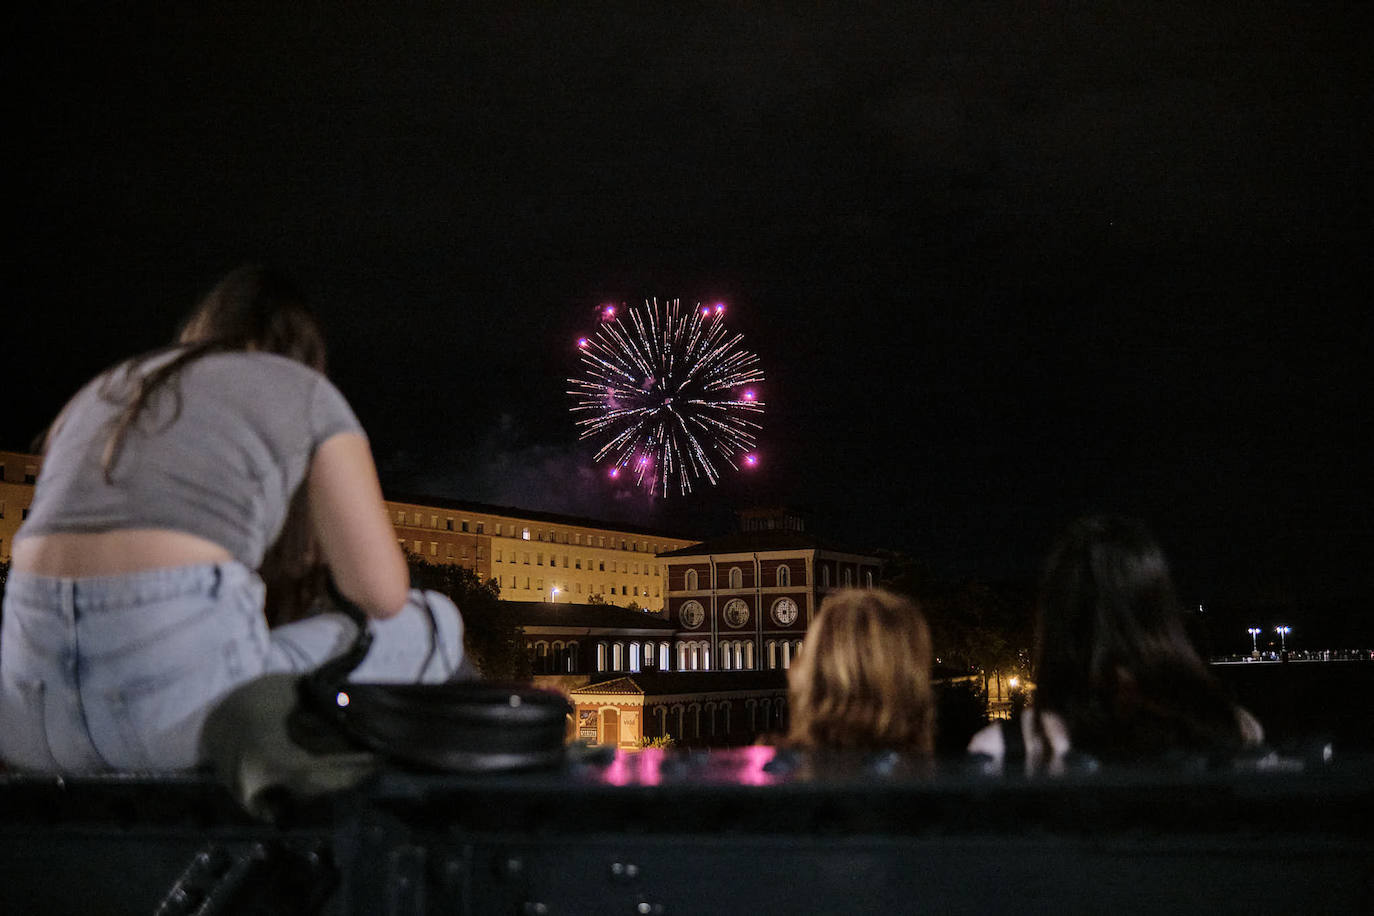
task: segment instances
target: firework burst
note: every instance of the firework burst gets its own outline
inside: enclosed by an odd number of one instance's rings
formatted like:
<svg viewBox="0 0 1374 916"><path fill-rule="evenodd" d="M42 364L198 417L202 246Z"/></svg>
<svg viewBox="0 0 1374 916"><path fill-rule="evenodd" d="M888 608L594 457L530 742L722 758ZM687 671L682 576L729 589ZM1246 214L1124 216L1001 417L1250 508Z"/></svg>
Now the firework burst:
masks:
<svg viewBox="0 0 1374 916"><path fill-rule="evenodd" d="M611 305L600 309L602 324L595 334L578 340L583 376L568 380L580 439L599 442L596 460L609 462L611 475L633 474L638 485L666 497L673 488L686 495L698 479L715 485L723 468L756 467L759 459L752 451L764 405L751 386L764 380L756 355L741 348L742 334L728 334L723 323L725 307L720 303L684 309L678 300L648 302L620 313Z"/></svg>

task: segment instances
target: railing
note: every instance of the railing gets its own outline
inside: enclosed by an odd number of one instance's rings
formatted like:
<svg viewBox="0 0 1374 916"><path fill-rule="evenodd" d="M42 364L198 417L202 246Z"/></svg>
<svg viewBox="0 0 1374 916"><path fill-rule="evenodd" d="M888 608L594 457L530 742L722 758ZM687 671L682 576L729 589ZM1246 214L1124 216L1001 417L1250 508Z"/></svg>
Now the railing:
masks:
<svg viewBox="0 0 1374 916"><path fill-rule="evenodd" d="M1190 761L1168 768L1110 769L1084 764L1056 777L992 774L975 762L955 758L925 768L893 755L813 757L755 747L709 752L577 753L559 768L519 774L475 776L381 772L362 789L312 806L284 807L276 824L253 821L220 786L203 777L0 778L0 913L430 913L735 913L1336 912L1364 908L1374 888L1374 759L1270 759L1215 770Z"/></svg>

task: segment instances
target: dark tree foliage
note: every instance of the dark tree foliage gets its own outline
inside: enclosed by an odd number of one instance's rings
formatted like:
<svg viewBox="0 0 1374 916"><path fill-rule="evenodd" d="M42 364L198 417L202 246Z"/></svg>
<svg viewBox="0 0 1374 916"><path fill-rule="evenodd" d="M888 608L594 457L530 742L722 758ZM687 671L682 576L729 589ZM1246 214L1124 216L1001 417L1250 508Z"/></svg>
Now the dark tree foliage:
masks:
<svg viewBox="0 0 1374 916"><path fill-rule="evenodd" d="M465 649L486 680L529 681L532 675L529 657L523 646L523 631L499 600L499 584L494 578L482 582L472 570L453 564L433 564L408 552L407 557L413 587L437 591L451 598L460 610L465 626Z"/></svg>
<svg viewBox="0 0 1374 916"><path fill-rule="evenodd" d="M944 578L921 562L901 554L884 556L884 586L917 601L930 624L935 654L944 670L979 676L983 682L982 694L986 695L988 678L995 672L1029 674L1027 668L1032 640L1034 589L1028 584ZM960 697L955 705L967 706L967 698Z"/></svg>

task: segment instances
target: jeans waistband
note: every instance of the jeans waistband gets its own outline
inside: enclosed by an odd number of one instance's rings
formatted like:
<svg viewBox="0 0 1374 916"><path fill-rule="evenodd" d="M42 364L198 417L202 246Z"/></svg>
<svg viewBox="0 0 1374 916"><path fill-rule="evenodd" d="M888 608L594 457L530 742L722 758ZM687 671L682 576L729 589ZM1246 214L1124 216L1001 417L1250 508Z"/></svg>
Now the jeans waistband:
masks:
<svg viewBox="0 0 1374 916"><path fill-rule="evenodd" d="M223 585L242 583L256 575L237 560L221 563L160 568L115 575L75 577L52 577L23 572L11 572L6 583L7 611L22 612L24 608L60 607L68 604L78 610L89 613L175 598L179 596L208 593Z"/></svg>

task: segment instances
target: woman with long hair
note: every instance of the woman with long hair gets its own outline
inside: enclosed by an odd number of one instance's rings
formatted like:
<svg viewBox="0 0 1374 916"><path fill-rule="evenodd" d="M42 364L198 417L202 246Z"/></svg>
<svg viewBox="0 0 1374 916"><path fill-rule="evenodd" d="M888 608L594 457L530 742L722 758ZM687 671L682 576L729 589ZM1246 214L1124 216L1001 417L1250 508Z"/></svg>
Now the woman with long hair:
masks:
<svg viewBox="0 0 1374 916"><path fill-rule="evenodd" d="M1034 664L1035 703L1015 721L987 727L974 736L968 750L998 759L1025 759L1030 767L1062 760L1072 748L1098 759L1129 762L1169 754L1224 756L1262 742L1263 732L1256 719L1231 701L1188 640L1169 568L1161 548L1140 521L1110 516L1080 518L1069 527L1050 552L1039 589Z"/></svg>
<svg viewBox="0 0 1374 916"><path fill-rule="evenodd" d="M229 274L199 303L173 346L125 361L87 384L65 407L49 432L31 510L14 542L0 642L0 756L16 767L61 772L184 768L200 762L199 733L207 710L234 687L266 671L306 671L350 646L357 627L341 613L321 614L269 631L266 610L281 618L299 618L330 576L339 593L369 616L375 644L357 677L378 680L441 680L460 666L462 622L454 606L410 592L407 566L389 523L368 441L345 399L324 375L325 347L319 326L293 281L272 268L244 267Z"/></svg>
<svg viewBox="0 0 1374 916"><path fill-rule="evenodd" d="M827 596L809 628L802 653L789 669L789 746L812 750L896 750L927 758L933 751L935 709L930 680L932 650L929 629L920 611L908 600L882 589L845 589Z"/></svg>

